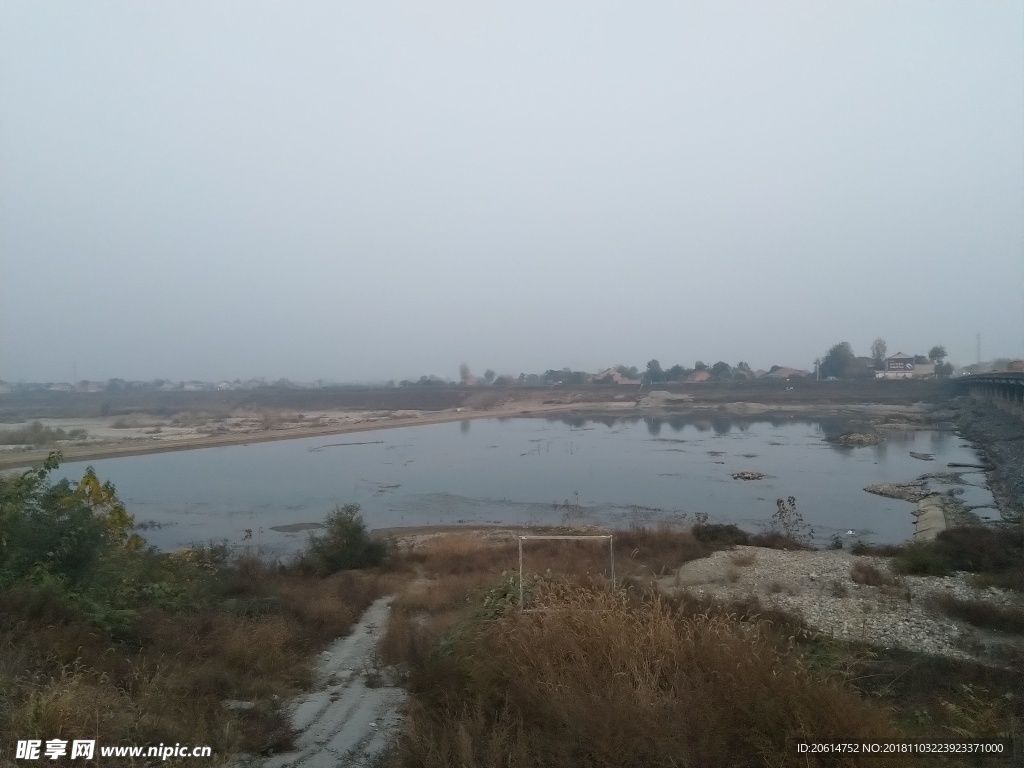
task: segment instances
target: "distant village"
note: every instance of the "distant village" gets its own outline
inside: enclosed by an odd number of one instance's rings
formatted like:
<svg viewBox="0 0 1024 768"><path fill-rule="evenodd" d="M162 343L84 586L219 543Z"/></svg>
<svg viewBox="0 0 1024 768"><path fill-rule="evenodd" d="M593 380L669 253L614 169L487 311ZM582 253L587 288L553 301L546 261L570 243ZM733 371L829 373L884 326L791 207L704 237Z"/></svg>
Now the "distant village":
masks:
<svg viewBox="0 0 1024 768"><path fill-rule="evenodd" d="M870 357L851 357L846 361L841 376L828 375L827 362L819 359L812 370L776 365L766 370L752 369L743 361L734 366L721 361L709 366L699 361L691 369L676 365L663 370L657 360L651 360L643 371L633 366L616 365L594 373L564 369L550 369L541 374L497 375L489 369L483 376L474 376L464 364L457 380L431 375L412 380L363 383L325 381L295 382L284 378L272 381L262 378L209 381L138 380L110 379L105 381L83 380L76 382L9 382L0 380L0 395L36 392L62 392L73 393L245 391L270 388L295 390L353 386L403 387L418 386L508 387L513 386L642 386L654 384L707 384L764 380L787 380L810 377L822 380L851 379L932 379L943 375L950 376L968 375L990 371L1024 371L1024 361L1003 358L961 367L955 367L923 355L912 355L898 352L879 361Z"/></svg>

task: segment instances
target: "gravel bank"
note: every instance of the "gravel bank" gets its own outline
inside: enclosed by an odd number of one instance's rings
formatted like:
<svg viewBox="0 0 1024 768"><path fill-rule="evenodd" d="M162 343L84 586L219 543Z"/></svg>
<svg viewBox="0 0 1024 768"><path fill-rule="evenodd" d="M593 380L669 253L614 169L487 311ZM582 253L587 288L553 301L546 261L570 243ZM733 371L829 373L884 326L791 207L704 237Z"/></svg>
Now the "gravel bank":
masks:
<svg viewBox="0 0 1024 768"><path fill-rule="evenodd" d="M934 594L950 594L960 599L1024 607L1024 595L994 588L976 589L968 584L964 573L948 577L899 577L891 573L887 558L853 555L844 551L786 551L739 546L733 550L717 552L710 557L688 563L673 576L658 581L664 589L689 589L728 600L756 595L765 606L777 607L802 616L812 629L843 640L857 641L879 646L993 663L987 657L990 649L975 628L937 612L928 599ZM873 566L895 583L883 589L853 582L850 569L858 562ZM1024 639L995 638L997 645Z"/></svg>
<svg viewBox="0 0 1024 768"><path fill-rule="evenodd" d="M987 480L1004 519L1017 522L1024 520L1024 422L988 404L961 398L957 422L961 435L975 445L995 468L987 473Z"/></svg>

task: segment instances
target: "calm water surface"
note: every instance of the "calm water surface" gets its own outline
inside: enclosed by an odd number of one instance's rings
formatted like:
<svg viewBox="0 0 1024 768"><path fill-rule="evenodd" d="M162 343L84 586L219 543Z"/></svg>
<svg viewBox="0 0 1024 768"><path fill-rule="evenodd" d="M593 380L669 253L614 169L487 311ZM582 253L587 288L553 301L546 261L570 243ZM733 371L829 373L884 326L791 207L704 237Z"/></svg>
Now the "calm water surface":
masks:
<svg viewBox="0 0 1024 768"><path fill-rule="evenodd" d="M676 417L664 420L493 419L92 461L101 478L112 480L139 524L146 539L164 550L216 539L239 544L249 528L254 541L274 554L295 550L309 534L271 531L273 526L322 521L335 504L358 503L370 528L439 524L650 524L693 521L695 513L706 513L712 522L732 522L754 532L770 521L778 497L796 496L798 509L822 542L837 533L876 542L902 542L912 533L912 504L863 492L868 483L907 481L927 472L945 471L947 462L976 463L979 457L957 434L946 431L890 431L882 445L854 449L833 447L822 439L845 425L828 421L753 421ZM971 505L992 505L980 473L969 473L965 499ZM730 475L745 469L768 475L760 481L735 481ZM87 463L69 463L60 468L69 478L80 478ZM935 455L933 462L913 458L910 451Z"/></svg>

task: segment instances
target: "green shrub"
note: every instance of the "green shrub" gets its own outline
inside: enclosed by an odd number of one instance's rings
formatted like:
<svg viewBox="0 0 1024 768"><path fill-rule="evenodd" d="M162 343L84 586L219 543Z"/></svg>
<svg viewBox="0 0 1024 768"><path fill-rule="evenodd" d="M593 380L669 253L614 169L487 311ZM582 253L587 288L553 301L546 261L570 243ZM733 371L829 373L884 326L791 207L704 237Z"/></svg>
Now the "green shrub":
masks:
<svg viewBox="0 0 1024 768"><path fill-rule="evenodd" d="M901 554L906 545L876 544L870 544L858 539L852 546L850 550L853 555L870 555L884 557L894 557Z"/></svg>
<svg viewBox="0 0 1024 768"><path fill-rule="evenodd" d="M386 542L372 539L360 514L360 506L356 504L347 504L342 507L336 506L325 521L326 533L311 536L308 550L300 557L300 562L306 569L323 576L344 570L381 566L389 553Z"/></svg>
<svg viewBox="0 0 1024 768"><path fill-rule="evenodd" d="M952 570L996 573L1012 569L1024 570L1024 526L996 528L981 526L965 526L943 530L938 535L934 546Z"/></svg>
<svg viewBox="0 0 1024 768"><path fill-rule="evenodd" d="M963 600L948 594L940 594L933 598L935 605L947 615L953 618L962 620L976 626L1016 634L1024 634L1024 610L1013 606L1000 606L976 600Z"/></svg>
<svg viewBox="0 0 1024 768"><path fill-rule="evenodd" d="M896 572L904 574L926 576L945 576L950 574L951 570L949 564L940 553L933 542L915 541L906 546L894 559L893 568Z"/></svg>
<svg viewBox="0 0 1024 768"><path fill-rule="evenodd" d="M705 543L717 543L737 545L747 545L751 542L749 535L744 531L733 524L698 524L693 526L692 531L695 538L699 541Z"/></svg>

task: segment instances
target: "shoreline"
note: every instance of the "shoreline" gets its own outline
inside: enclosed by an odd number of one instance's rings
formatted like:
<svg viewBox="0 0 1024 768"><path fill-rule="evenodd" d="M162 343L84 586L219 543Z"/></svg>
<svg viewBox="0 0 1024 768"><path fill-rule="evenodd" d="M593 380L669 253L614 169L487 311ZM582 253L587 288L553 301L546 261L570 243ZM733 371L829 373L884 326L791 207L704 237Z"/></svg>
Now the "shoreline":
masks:
<svg viewBox="0 0 1024 768"><path fill-rule="evenodd" d="M348 434L494 418L527 418L568 415L584 418L653 418L666 419L683 416L696 416L742 418L781 417L796 419L844 418L876 421L885 417L899 417L900 421L887 425L883 422L876 425L913 429L941 427L953 421L949 409L922 404L903 405L870 403L834 405L828 404L770 404L751 402L737 402L722 404L691 402L675 404L671 407L642 407L633 402L569 402L540 404L514 401L503 407L481 409L448 409L409 416L393 416L376 420L316 427L298 427L281 430L268 429L227 434L122 443L101 443L77 446L54 446L43 449L0 453L0 470L25 469L41 464L51 452L59 450L65 463L269 442Z"/></svg>

